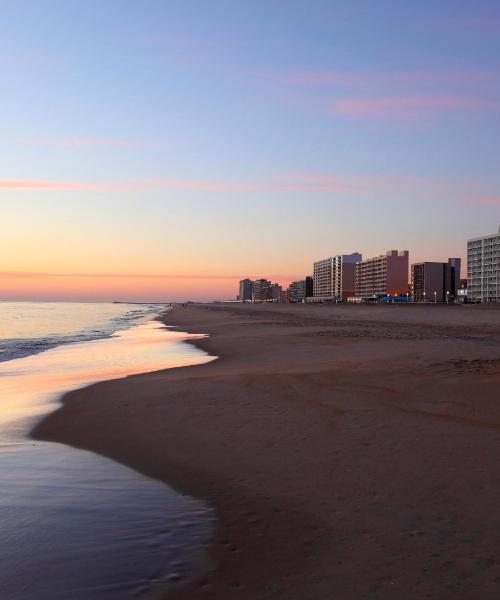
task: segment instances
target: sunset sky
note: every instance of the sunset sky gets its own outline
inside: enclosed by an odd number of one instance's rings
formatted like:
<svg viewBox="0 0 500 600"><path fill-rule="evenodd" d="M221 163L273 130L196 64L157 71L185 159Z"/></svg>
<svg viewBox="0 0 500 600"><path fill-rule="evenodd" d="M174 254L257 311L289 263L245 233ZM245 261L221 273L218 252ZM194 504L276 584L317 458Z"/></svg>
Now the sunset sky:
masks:
<svg viewBox="0 0 500 600"><path fill-rule="evenodd" d="M467 238L498 230L500 220L500 5L494 1L377 1L294 0L132 1L22 0L2 3L0 47L0 299L167 300L233 298L239 278L265 276L284 283L312 272L312 261L339 253L361 252L367 257L393 249L410 249L410 262L464 256Z"/></svg>

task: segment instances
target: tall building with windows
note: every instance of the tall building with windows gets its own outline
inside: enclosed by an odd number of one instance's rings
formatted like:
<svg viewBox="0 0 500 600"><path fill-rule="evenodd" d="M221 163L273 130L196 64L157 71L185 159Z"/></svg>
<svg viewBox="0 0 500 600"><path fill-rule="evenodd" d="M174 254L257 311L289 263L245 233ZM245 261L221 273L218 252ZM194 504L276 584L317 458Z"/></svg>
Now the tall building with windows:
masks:
<svg viewBox="0 0 500 600"><path fill-rule="evenodd" d="M265 302L272 299L272 285L271 281L264 279L259 279L252 282L252 302Z"/></svg>
<svg viewBox="0 0 500 600"><path fill-rule="evenodd" d="M288 302L293 303L301 303L305 299L306 295L305 284L305 280L299 280L290 283L287 290L287 298Z"/></svg>
<svg viewBox="0 0 500 600"><path fill-rule="evenodd" d="M313 278L309 276L306 276L306 279L294 281L289 284L287 291L287 301L291 303L300 303L304 301L307 297L312 297L313 293Z"/></svg>
<svg viewBox="0 0 500 600"><path fill-rule="evenodd" d="M314 292L313 281L313 277L311 276L306 276L305 281L305 297L312 297Z"/></svg>
<svg viewBox="0 0 500 600"><path fill-rule="evenodd" d="M239 292L237 298L239 302L286 302L285 293L281 285L272 282L263 278L254 281L247 279L241 280L239 284Z"/></svg>
<svg viewBox="0 0 500 600"><path fill-rule="evenodd" d="M441 262L426 262L416 263L411 266L411 290L413 301L423 301L427 300L440 302L447 301L455 301L460 287L460 280L461 258L449 258L447 263Z"/></svg>
<svg viewBox="0 0 500 600"><path fill-rule="evenodd" d="M274 302L285 302L285 298L286 294L283 290L282 286L277 283L273 283L275 284L271 284L271 300Z"/></svg>
<svg viewBox="0 0 500 600"><path fill-rule="evenodd" d="M240 302L251 301L252 299L252 288L253 284L252 280L247 278L240 281L239 286L239 290L238 299Z"/></svg>
<svg viewBox="0 0 500 600"><path fill-rule="evenodd" d="M395 250L388 250L386 254L361 261L356 263L355 280L355 296L360 297L397 295L406 295L408 292L408 282L409 254L408 250L401 251Z"/></svg>
<svg viewBox="0 0 500 600"><path fill-rule="evenodd" d="M467 253L467 296L469 300L487 303L500 301L500 226L498 232L468 240Z"/></svg>
<svg viewBox="0 0 500 600"><path fill-rule="evenodd" d="M356 263L362 260L362 255L359 253L354 253L347 255L337 255L318 261L314 263L313 280L313 295L315 299L332 300L340 300L345 299L354 294L355 268Z"/></svg>

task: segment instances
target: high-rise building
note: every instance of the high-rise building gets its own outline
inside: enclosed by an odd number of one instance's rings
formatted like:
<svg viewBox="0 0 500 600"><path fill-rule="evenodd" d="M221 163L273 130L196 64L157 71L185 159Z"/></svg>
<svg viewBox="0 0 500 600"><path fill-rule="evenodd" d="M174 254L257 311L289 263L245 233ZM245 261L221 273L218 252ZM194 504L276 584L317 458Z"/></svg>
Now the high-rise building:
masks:
<svg viewBox="0 0 500 600"><path fill-rule="evenodd" d="M500 226L498 232L468 240L467 255L467 294L468 300L476 301L487 303L500 301Z"/></svg>
<svg viewBox="0 0 500 600"><path fill-rule="evenodd" d="M239 290L238 299L240 302L251 301L252 299L252 280L247 278L240 281L239 286Z"/></svg>
<svg viewBox="0 0 500 600"><path fill-rule="evenodd" d="M303 301L306 297L305 286L305 280L299 280L290 283L288 287L287 294L287 298L288 302L293 303L299 303Z"/></svg>
<svg viewBox="0 0 500 600"><path fill-rule="evenodd" d="M309 276L306 276L305 281L305 297L312 297L314 292L313 291L313 277Z"/></svg>
<svg viewBox="0 0 500 600"><path fill-rule="evenodd" d="M357 262L362 260L362 255L358 253L354 253L347 255L337 255L318 261L314 263L313 284L313 297L326 300L338 300L345 299L354 294L355 266Z"/></svg>
<svg viewBox="0 0 500 600"><path fill-rule="evenodd" d="M361 261L356 263L355 278L355 297L361 297L395 295L406 295L408 292L408 279L409 253L407 250L401 251L393 250L389 250L386 254Z"/></svg>
<svg viewBox="0 0 500 600"><path fill-rule="evenodd" d="M438 302L449 301L454 301L460 288L460 278L461 258L449 258L447 263L435 262L426 262L416 263L411 266L411 290L413 301L434 301Z"/></svg>
<svg viewBox="0 0 500 600"><path fill-rule="evenodd" d="M252 302L265 302L272 299L272 286L271 281L264 279L259 279L252 282Z"/></svg>
<svg viewBox="0 0 500 600"><path fill-rule="evenodd" d="M289 284L287 291L287 298L288 302L293 303L300 303L305 297L305 280L297 280L299 281L294 281Z"/></svg>
<svg viewBox="0 0 500 600"><path fill-rule="evenodd" d="M298 280L290 283L287 290L287 301L293 303L301 303L307 297L313 297L313 278L307 275L306 278L302 280Z"/></svg>
<svg viewBox="0 0 500 600"><path fill-rule="evenodd" d="M285 294L283 290L281 285L274 283L275 284L271 284L271 290L270 299L274 302L284 302L285 300Z"/></svg>

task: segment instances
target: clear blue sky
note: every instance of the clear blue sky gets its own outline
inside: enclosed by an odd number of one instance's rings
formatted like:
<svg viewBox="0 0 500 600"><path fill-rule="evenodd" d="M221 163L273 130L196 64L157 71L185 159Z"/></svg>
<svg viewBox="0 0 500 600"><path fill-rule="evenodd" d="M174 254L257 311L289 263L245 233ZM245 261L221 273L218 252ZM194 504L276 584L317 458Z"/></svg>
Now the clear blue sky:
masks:
<svg viewBox="0 0 500 600"><path fill-rule="evenodd" d="M229 290L239 275L300 276L310 271L313 259L360 250L366 257L393 248L409 248L411 261L464 255L466 238L497 230L500 220L500 7L499 2L412 2L255 0L251 1L36 1L3 2L1 10L0 67L2 90L0 97L0 273L0 297L69 297L68 286L51 280L41 287L39 280L9 279L7 272L100 275L97 285L90 276L82 297L106 297L103 275L169 275L133 286L136 297L213 297L215 289Z"/></svg>

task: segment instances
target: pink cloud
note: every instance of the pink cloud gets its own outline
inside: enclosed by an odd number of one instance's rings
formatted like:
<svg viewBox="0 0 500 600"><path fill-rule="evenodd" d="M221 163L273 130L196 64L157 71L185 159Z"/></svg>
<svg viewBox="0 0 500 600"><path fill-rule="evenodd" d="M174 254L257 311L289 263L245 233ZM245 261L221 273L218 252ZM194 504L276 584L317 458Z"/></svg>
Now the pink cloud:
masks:
<svg viewBox="0 0 500 600"><path fill-rule="evenodd" d="M237 192L295 191L344 192L350 191L348 187L333 182L305 181L261 182L252 183L200 180L159 178L118 183L61 181L53 180L26 180L8 179L0 180L0 189L42 191L46 190L63 191L107 191L111 192L130 191L136 191L149 188L160 188L164 187L184 190L201 191Z"/></svg>
<svg viewBox="0 0 500 600"><path fill-rule="evenodd" d="M495 206L500 205L500 196L479 196L474 198L470 201L474 204L485 205L491 205Z"/></svg>
<svg viewBox="0 0 500 600"><path fill-rule="evenodd" d="M483 111L496 111L500 109L500 102L478 98L469 98L446 96L429 96L407 96L373 97L369 98L361 97L355 97L343 98L334 102L329 109L329 114L351 117L373 117L387 119L414 119L430 117L445 113L449 114L463 111L479 113Z"/></svg>
<svg viewBox="0 0 500 600"><path fill-rule="evenodd" d="M263 192L295 192L299 191L318 192L329 192L347 194L356 190L393 187L402 185L407 186L410 181L412 186L429 187L433 182L428 178L411 178L399 176L353 175L338 175L330 173L296 171L276 174L267 174L253 182L244 182L192 179L163 178L125 181L121 182L93 182L50 180L8 179L0 180L0 191L7 190L82 192L131 192L160 190L166 188L198 192Z"/></svg>
<svg viewBox="0 0 500 600"><path fill-rule="evenodd" d="M119 182L48 180L26 179L0 179L0 191L19 191L44 192L48 191L73 192L100 192L119 193L150 192L173 189L196 192L245 193L260 193L273 192L280 193L297 192L350 194L357 191L364 194L406 189L419 190L422 194L429 195L448 192L449 184L441 178L425 176L418 177L405 175L348 173L338 174L331 172L291 170L286 172L272 173L265 173L245 182L219 180L164 178L127 180ZM469 189L475 190L480 183L476 183L468 181Z"/></svg>
<svg viewBox="0 0 500 600"><path fill-rule="evenodd" d="M0 181L0 190L25 190L42 191L46 190L61 191L131 191L133 187L129 184L97 182L85 182L46 180L30 180L4 179Z"/></svg>
<svg viewBox="0 0 500 600"><path fill-rule="evenodd" d="M403 69L392 71L368 71L328 69L304 69L273 72L267 75L278 86L284 88L287 100L299 103L315 110L325 110L332 115L356 117L373 117L391 119L411 119L427 118L443 114L454 114L465 111L469 113L500 109L496 87L500 81L500 70L479 70L455 69L447 70L425 69ZM475 90L476 97L469 96L471 90ZM339 97L342 90L345 97Z"/></svg>

